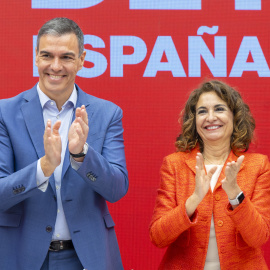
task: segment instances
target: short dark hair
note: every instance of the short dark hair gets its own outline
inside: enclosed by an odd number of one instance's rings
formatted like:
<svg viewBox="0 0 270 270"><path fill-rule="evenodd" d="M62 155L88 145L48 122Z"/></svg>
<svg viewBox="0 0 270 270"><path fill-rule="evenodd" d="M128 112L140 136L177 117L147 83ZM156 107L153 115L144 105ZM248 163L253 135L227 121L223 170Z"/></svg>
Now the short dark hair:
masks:
<svg viewBox="0 0 270 270"><path fill-rule="evenodd" d="M181 122L181 130L182 132L177 139L175 144L178 151L189 151L199 145L201 153L203 152L204 146L203 142L196 130L196 106L201 94L208 92L212 92L216 93L218 97L225 101L227 105L233 114L233 131L231 138L230 146L234 153L243 152L247 151L252 140L255 127L255 121L251 113L248 105L243 100L239 92L234 89L225 83L217 80L213 80L204 83L197 89L194 90L190 95L183 110L180 115L179 122Z"/></svg>
<svg viewBox="0 0 270 270"><path fill-rule="evenodd" d="M50 35L59 36L67 34L74 33L76 36L78 41L79 51L79 56L83 53L84 49L84 35L80 27L73 20L63 17L58 17L50 20L45 23L40 29L38 33L37 42L36 47L37 45L37 51L39 51L39 48L40 38L45 35Z"/></svg>

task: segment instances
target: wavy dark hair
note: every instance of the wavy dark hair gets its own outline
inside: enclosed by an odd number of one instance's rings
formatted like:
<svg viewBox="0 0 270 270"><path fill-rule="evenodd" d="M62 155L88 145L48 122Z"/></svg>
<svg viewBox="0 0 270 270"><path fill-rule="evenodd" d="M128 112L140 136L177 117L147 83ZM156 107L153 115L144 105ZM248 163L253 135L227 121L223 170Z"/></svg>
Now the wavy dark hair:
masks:
<svg viewBox="0 0 270 270"><path fill-rule="evenodd" d="M178 151L189 151L198 146L199 144L200 151L203 152L204 148L203 142L196 130L196 105L202 93L212 92L216 93L219 98L226 102L227 105L233 113L233 132L231 136L230 146L234 153L246 152L249 148L249 146L253 139L255 126L255 121L251 113L248 105L243 100L239 92L234 89L225 83L217 80L214 80L203 83L197 90L196 88L190 95L180 116L179 120L182 132L178 137L175 143Z"/></svg>

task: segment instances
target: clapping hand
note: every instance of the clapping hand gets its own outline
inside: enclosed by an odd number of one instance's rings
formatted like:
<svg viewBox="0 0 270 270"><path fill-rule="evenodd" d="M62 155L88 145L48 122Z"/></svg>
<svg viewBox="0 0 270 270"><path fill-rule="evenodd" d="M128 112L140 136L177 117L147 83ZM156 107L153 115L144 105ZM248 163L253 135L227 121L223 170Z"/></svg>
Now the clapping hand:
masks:
<svg viewBox="0 0 270 270"><path fill-rule="evenodd" d="M59 132L60 127L61 125L61 121L57 121L52 128L52 125L51 120L48 120L46 126L43 138L44 142L44 144L45 156L42 157L40 162L42 171L43 171L44 175L48 177L49 176L53 173L56 167L60 165L61 161L61 155L62 147L61 138Z"/></svg>
<svg viewBox="0 0 270 270"><path fill-rule="evenodd" d="M196 168L195 184L195 188L194 192L187 200L185 205L187 214L190 218L192 216L195 211L197 207L204 198L208 191L210 186L210 183L211 179L217 168L217 166L213 167L207 174L205 171L204 164L204 160L202 155L201 153L197 153L196 159L196 163L195 170Z"/></svg>
<svg viewBox="0 0 270 270"><path fill-rule="evenodd" d="M196 173L195 180L196 184L194 193L197 195L200 200L203 200L209 189L211 179L217 168L217 166L213 167L207 174L205 171L204 164L204 160L202 155L201 153L197 153L196 160L196 167L195 165Z"/></svg>
<svg viewBox="0 0 270 270"><path fill-rule="evenodd" d="M68 135L69 145L69 152L75 154L82 152L85 143L87 138L89 129L88 124L88 117L85 106L83 104L82 106L76 109L75 118L75 119L71 125ZM82 162L83 158L80 158L81 160Z"/></svg>
<svg viewBox="0 0 270 270"><path fill-rule="evenodd" d="M234 161L226 163L225 174L226 177L221 181L222 185L222 187L228 196L229 199L234 199L241 191L241 190L237 183L237 175L240 169L242 163L244 159L244 157L243 155L239 157L236 162Z"/></svg>

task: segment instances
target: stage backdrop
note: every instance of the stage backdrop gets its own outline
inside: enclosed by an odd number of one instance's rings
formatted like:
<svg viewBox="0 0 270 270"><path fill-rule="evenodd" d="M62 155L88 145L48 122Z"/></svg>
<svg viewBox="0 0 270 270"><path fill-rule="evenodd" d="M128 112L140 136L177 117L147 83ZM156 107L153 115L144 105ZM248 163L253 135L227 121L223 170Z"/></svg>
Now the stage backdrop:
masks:
<svg viewBox="0 0 270 270"><path fill-rule="evenodd" d="M76 21L81 27L85 35L86 62L77 79L77 83L88 93L118 104L124 111L123 121L127 163L129 173L130 187L127 195L120 201L109 206L116 224L116 230L125 270L153 270L157 268L165 250L158 249L150 243L148 230L159 182L159 171L163 157L175 151L174 142L179 132L178 116L191 90L197 87L199 83L208 78L221 79L238 88L251 108L256 120L257 145L250 149L270 156L269 123L270 112L269 108L270 62L269 40L270 22L270 0L230 0L226 1L206 0L49 0L1 0L0 17L0 30L1 42L0 46L1 60L0 70L1 86L0 98L7 98L18 94L22 91L31 88L38 80L37 70L34 65L34 49L37 32L41 25L53 17L66 16ZM270 242L264 246L266 259L270 267Z"/></svg>

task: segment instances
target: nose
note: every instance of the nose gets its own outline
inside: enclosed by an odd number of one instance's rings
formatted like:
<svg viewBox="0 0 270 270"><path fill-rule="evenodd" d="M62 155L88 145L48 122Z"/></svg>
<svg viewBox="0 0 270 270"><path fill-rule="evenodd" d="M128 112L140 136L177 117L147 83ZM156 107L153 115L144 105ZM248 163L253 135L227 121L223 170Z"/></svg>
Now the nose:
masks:
<svg viewBox="0 0 270 270"><path fill-rule="evenodd" d="M57 57L56 57L52 60L51 65L51 67L53 71L57 71L56 72L61 70L62 69L62 65L60 59Z"/></svg>
<svg viewBox="0 0 270 270"><path fill-rule="evenodd" d="M216 116L215 112L211 110L210 110L207 116L207 120L210 122L211 122L217 119Z"/></svg>

